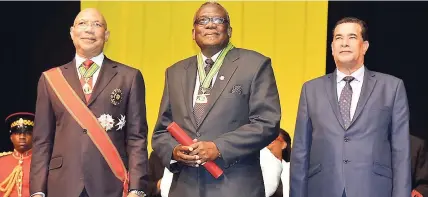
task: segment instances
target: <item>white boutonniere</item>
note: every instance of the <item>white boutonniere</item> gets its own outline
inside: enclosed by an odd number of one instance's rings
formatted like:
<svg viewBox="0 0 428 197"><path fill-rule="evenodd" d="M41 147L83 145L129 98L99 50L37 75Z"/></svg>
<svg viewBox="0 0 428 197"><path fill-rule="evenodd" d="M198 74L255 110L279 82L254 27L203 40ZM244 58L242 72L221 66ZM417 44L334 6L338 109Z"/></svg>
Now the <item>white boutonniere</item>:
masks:
<svg viewBox="0 0 428 197"><path fill-rule="evenodd" d="M111 115L107 114L102 114L98 119L99 122L102 127L107 131L109 131L114 125L114 120Z"/></svg>
<svg viewBox="0 0 428 197"><path fill-rule="evenodd" d="M125 117L124 115L121 115L121 118L117 121L120 121L115 125L119 128L116 129L116 132L118 130L122 130L122 129L125 125L126 122Z"/></svg>

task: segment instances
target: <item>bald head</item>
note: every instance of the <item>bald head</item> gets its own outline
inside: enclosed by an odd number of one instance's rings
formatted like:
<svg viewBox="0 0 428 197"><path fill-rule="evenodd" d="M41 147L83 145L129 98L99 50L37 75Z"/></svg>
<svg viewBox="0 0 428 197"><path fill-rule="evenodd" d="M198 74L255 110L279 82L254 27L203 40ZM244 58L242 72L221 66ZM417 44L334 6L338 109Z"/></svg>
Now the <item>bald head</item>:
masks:
<svg viewBox="0 0 428 197"><path fill-rule="evenodd" d="M74 21L74 25L84 18L90 17L93 18L98 19L101 24L103 24L105 29L107 29L107 23L104 17L100 11L99 11L95 8L87 8L83 10L79 12L79 13L76 17Z"/></svg>

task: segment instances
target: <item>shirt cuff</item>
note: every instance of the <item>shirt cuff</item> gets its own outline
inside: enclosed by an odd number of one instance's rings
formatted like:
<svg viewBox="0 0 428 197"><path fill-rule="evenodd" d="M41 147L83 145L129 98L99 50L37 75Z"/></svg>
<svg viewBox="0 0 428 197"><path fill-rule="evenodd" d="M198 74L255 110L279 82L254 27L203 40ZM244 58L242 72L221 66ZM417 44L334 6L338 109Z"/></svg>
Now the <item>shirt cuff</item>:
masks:
<svg viewBox="0 0 428 197"><path fill-rule="evenodd" d="M32 197L36 195L42 195L40 196L45 197L45 194L42 192L37 192L33 194L29 197Z"/></svg>

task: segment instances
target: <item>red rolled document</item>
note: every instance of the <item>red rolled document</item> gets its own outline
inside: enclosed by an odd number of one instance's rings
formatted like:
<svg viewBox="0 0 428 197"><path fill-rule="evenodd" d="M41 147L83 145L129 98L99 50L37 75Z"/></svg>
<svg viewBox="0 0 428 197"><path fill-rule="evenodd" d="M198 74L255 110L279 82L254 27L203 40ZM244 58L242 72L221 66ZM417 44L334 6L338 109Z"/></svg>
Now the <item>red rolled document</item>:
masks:
<svg viewBox="0 0 428 197"><path fill-rule="evenodd" d="M181 144L185 146L189 146L193 144L193 140L185 133L179 125L174 122L172 122L167 128L167 129L176 140ZM215 163L212 161L208 161L203 165L208 172L214 177L217 179L219 177L223 174L223 172L221 168Z"/></svg>

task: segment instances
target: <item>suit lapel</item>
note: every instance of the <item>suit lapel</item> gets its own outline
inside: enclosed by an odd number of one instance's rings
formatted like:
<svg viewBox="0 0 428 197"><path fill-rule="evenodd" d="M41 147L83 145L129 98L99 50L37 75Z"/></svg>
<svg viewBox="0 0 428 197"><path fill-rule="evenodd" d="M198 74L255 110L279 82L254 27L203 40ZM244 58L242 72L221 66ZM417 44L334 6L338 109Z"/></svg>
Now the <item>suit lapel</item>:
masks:
<svg viewBox="0 0 428 197"><path fill-rule="evenodd" d="M185 76L183 76L182 80L182 84L185 103L187 110L191 120L195 127L196 129L196 120L193 114L193 98L194 90L196 82L197 64L197 60L196 56L195 56L190 59L190 60L189 64L185 66Z"/></svg>
<svg viewBox="0 0 428 197"><path fill-rule="evenodd" d="M211 110L214 105L230 80L236 70L238 66L238 65L233 62L239 58L239 54L237 49L232 49L226 56L220 69L217 75L213 88L211 89L209 98L208 102L208 106L206 112L203 116L201 122L202 123ZM225 79L221 80L220 77Z"/></svg>
<svg viewBox="0 0 428 197"><path fill-rule="evenodd" d="M79 79L78 76L75 59L73 59L73 60L60 69L61 70L65 78L69 84L76 93L80 98L82 101L86 103L86 101L81 84Z"/></svg>
<svg viewBox="0 0 428 197"><path fill-rule="evenodd" d="M327 82L325 88L326 86L326 91L328 98L329 101L333 111L337 119L343 128L345 129L344 122L340 113L338 101L337 92L337 78L336 71L332 72L334 73L329 74L327 78L326 77Z"/></svg>
<svg viewBox="0 0 428 197"><path fill-rule="evenodd" d="M99 74L96 82L91 96L88 103L88 106L92 104L99 95L117 73L117 70L115 69L116 65L109 59L106 57L105 57Z"/></svg>
<svg viewBox="0 0 428 197"><path fill-rule="evenodd" d="M368 99L373 91L374 87L376 83L375 73L372 72L365 68L364 79L362 88L361 92L356 109L352 120L350 124L350 128L352 125L359 116L364 108L368 100Z"/></svg>

